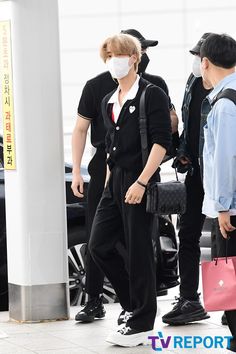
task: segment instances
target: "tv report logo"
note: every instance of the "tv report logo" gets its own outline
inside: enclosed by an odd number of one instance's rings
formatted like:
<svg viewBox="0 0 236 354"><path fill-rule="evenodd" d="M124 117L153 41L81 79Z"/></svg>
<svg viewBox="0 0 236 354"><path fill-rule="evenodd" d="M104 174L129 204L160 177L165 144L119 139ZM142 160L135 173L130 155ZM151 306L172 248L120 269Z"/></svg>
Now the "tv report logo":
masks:
<svg viewBox="0 0 236 354"><path fill-rule="evenodd" d="M230 343L231 336L203 336L205 337L199 336L170 336L164 337L162 332L157 332L158 335L154 336L149 336L148 338L151 342L152 349L159 352L163 350L168 348L179 349L195 349L199 348L214 349L226 348Z"/></svg>

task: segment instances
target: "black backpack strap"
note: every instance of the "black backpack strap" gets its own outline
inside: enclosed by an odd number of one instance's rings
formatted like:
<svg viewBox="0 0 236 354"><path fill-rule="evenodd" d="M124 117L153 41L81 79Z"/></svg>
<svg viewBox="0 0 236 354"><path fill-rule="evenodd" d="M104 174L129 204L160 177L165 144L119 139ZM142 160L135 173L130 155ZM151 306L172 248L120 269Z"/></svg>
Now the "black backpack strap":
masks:
<svg viewBox="0 0 236 354"><path fill-rule="evenodd" d="M142 157L143 167L145 166L148 158L149 153L148 148L147 128L147 121L145 105L145 98L148 87L154 86L151 84L149 84L145 86L141 94L139 108L139 124L141 141L142 153Z"/></svg>
<svg viewBox="0 0 236 354"><path fill-rule="evenodd" d="M216 95L216 96L211 103L212 108L216 102L220 99L222 98L226 98L232 101L236 106L236 90L229 88L226 89L221 91Z"/></svg>

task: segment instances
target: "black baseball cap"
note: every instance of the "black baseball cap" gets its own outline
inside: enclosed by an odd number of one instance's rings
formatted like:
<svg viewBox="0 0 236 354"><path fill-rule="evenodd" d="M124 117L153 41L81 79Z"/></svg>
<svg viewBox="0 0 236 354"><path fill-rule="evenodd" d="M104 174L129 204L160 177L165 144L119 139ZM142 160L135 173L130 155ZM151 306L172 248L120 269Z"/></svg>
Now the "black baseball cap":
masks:
<svg viewBox="0 0 236 354"><path fill-rule="evenodd" d="M191 54L196 55L200 55L200 49L202 45L206 38L212 34L211 32L207 33L204 33L200 39L194 47L190 50L189 51Z"/></svg>
<svg viewBox="0 0 236 354"><path fill-rule="evenodd" d="M132 36L137 38L140 41L142 49L143 48L152 47L157 45L158 43L158 41L156 40L148 40L143 37L140 32L134 29L128 29L126 30L122 30L121 33L126 34L128 34Z"/></svg>

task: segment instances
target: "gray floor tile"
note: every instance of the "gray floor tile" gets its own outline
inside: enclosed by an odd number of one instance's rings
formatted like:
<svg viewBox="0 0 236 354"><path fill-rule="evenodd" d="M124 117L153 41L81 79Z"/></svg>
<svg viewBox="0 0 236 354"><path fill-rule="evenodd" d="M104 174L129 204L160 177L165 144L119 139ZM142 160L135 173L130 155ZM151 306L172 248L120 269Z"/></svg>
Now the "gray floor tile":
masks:
<svg viewBox="0 0 236 354"><path fill-rule="evenodd" d="M36 328L31 327L28 325L24 324L14 323L9 322L7 323L1 323L1 329L9 335L11 336L12 335L21 333L24 334L33 333L37 333L37 332Z"/></svg>
<svg viewBox="0 0 236 354"><path fill-rule="evenodd" d="M41 354L96 354L96 352L85 348L78 347L78 348L74 349L76 348L59 349L55 350L49 350L37 351L34 353Z"/></svg>
<svg viewBox="0 0 236 354"><path fill-rule="evenodd" d="M22 324L9 321L7 312L0 313L0 328L10 336L8 338L0 340L0 354L28 354L32 353L43 354L118 354L149 354L154 353L151 346L141 346L133 348L124 348L110 345L105 340L109 332L116 328L116 324L117 318L121 310L120 305L118 303L105 305L107 313L104 319L95 321L89 324L78 323L74 321L74 315L82 308L76 307L71 307L71 319L67 321L62 321L28 324ZM161 320L161 316L171 309L174 296L178 294L178 288L170 290L168 296L158 298L157 302L160 309L161 313L156 319L155 323L154 334L161 330L164 337L177 335L181 336L186 335L192 336L197 335L203 336L208 335L229 335L228 326L221 326L221 312L217 312L211 313L210 319L189 325L173 327L163 324ZM219 350L212 350L201 348L195 349L174 349L170 347L162 350L163 354L226 354L231 353L225 349Z"/></svg>
<svg viewBox="0 0 236 354"><path fill-rule="evenodd" d="M0 340L0 354L27 354L34 353L36 352L25 349L18 345L15 345L10 343L5 340Z"/></svg>
<svg viewBox="0 0 236 354"><path fill-rule="evenodd" d="M154 353L156 352L152 350L151 346L139 346L131 348L127 348L116 346L106 345L102 345L104 346L100 346L96 347L96 353L101 354L149 354ZM170 354L175 353L171 350L165 349L166 350L162 353L165 354Z"/></svg>
<svg viewBox="0 0 236 354"><path fill-rule="evenodd" d="M72 347L76 348L76 345L65 340L60 338L55 337L45 333L30 333L28 334L16 334L11 336L5 340L12 344L18 345L26 349L34 351L41 350L48 350L53 349L51 350L61 349L65 348Z"/></svg>

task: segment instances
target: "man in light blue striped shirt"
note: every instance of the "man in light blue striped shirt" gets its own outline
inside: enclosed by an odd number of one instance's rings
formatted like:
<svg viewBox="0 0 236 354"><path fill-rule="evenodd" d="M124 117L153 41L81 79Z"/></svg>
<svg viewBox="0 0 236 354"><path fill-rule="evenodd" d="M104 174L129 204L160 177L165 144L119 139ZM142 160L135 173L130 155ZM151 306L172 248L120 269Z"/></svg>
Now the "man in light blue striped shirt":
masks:
<svg viewBox="0 0 236 354"><path fill-rule="evenodd" d="M226 238L230 236L228 241L229 256L236 256L236 104L231 100L227 98L221 98L214 103L218 94L227 89L231 89L236 90L236 74L235 70L236 60L236 41L228 35L224 35L212 34L206 39L201 48L201 70L203 79L214 87L213 91L207 96L212 108L207 118L207 123L204 128L204 138L205 140L203 152L203 183L205 193L202 212L207 215L214 218L218 218L218 226L216 232L216 237L217 251L220 256L225 256L226 244ZM236 352L236 310L226 311L227 320L232 336L229 350ZM231 91L232 94L236 96L236 91Z"/></svg>

